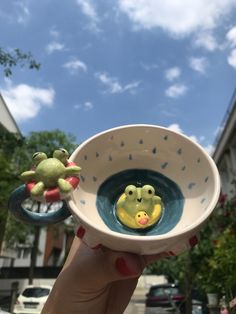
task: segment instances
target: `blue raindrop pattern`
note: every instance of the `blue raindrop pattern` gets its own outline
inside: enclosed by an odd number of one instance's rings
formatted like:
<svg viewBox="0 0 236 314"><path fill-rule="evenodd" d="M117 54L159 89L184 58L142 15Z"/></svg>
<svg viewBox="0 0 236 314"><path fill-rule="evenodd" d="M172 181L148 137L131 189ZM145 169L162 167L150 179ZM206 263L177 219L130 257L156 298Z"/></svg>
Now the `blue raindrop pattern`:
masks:
<svg viewBox="0 0 236 314"><path fill-rule="evenodd" d="M89 178L87 178L83 175L80 175L81 181L85 183L85 180L91 180L92 177L92 182L96 183L98 179L95 175ZM193 191L197 184L197 183L193 181L189 181L187 184L187 187L189 191ZM164 161L160 164L160 168L164 171L169 165L168 161ZM158 148L159 147L155 146L150 150L150 154L154 155L158 154ZM121 138L119 145L121 149L126 146L125 145L125 141ZM188 167L186 165L182 165L179 170L183 172L187 171ZM180 148L177 148L176 152L178 155L182 155L183 151L182 147L178 147ZM113 158L112 154L107 155L107 159L109 162L113 162ZM209 176L207 176L202 178L203 181L206 185L209 181ZM133 156L131 153L127 155L128 160L131 162L133 161ZM200 204L206 203L207 199L205 197L201 197ZM169 135L167 134L163 136L163 137L164 142L169 140ZM141 138L138 141L139 146L144 144L144 140L145 139ZM97 150L95 153L95 158L98 159L100 158L100 154ZM86 162L89 158L88 154L85 154L83 158ZM199 165L201 163L201 159L199 156L196 160L196 161ZM114 139L114 135L110 135L110 140ZM81 204L85 204L85 200L80 200ZM158 176L160 175L162 174L158 174Z"/></svg>

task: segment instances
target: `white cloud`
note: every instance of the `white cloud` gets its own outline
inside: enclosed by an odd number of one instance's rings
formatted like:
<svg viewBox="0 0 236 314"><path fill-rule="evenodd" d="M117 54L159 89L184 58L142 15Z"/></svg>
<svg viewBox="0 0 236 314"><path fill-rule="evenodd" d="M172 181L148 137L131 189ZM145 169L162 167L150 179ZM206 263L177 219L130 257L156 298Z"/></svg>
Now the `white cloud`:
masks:
<svg viewBox="0 0 236 314"><path fill-rule="evenodd" d="M107 88L106 92L111 94L122 93L128 91L131 93L134 93L137 88L140 84L140 81L137 81L131 82L125 85L122 85L116 77L110 77L107 73L103 72L99 72L95 74L95 76L96 78L107 87Z"/></svg>
<svg viewBox="0 0 236 314"><path fill-rule="evenodd" d="M63 64L63 67L69 70L70 73L73 74L77 73L81 70L85 72L87 72L87 65L85 63L78 59L73 59L73 60L66 62L68 63Z"/></svg>
<svg viewBox="0 0 236 314"><path fill-rule="evenodd" d="M29 8L29 1L27 0L19 0L17 1L13 1L9 2L9 5L4 7L4 5L1 6L0 11L0 16L1 20L5 20L6 22L11 24L18 23L24 25L28 22L31 16L31 14Z"/></svg>
<svg viewBox="0 0 236 314"><path fill-rule="evenodd" d="M227 61L229 62L227 63L236 69L236 49L233 49L228 57Z"/></svg>
<svg viewBox="0 0 236 314"><path fill-rule="evenodd" d="M53 41L46 46L46 51L50 54L56 51L60 51L64 50L65 47L64 44L61 43L57 41Z"/></svg>
<svg viewBox="0 0 236 314"><path fill-rule="evenodd" d="M100 21L98 15L94 6L90 0L77 0L77 3L81 10L84 15L88 18L90 22L89 26L90 30L94 31L95 32L100 32L99 26L98 25Z"/></svg>
<svg viewBox="0 0 236 314"><path fill-rule="evenodd" d="M207 144L209 145L203 147L207 152L209 155L212 155L215 149L215 146L211 144Z"/></svg>
<svg viewBox="0 0 236 314"><path fill-rule="evenodd" d="M165 90L166 97L167 96L171 98L177 98L185 94L186 93L188 88L187 87L185 84L175 84L173 85L172 85L168 88Z"/></svg>
<svg viewBox="0 0 236 314"><path fill-rule="evenodd" d="M235 47L236 45L236 26L232 27L228 32L227 31L226 38L231 47Z"/></svg>
<svg viewBox="0 0 236 314"><path fill-rule="evenodd" d="M86 111L88 111L94 108L93 102L92 104L90 101L87 101L82 104L79 104L74 106L75 109L81 109L81 108L85 110Z"/></svg>
<svg viewBox="0 0 236 314"><path fill-rule="evenodd" d="M45 89L41 88L37 88L29 85L24 84L14 85L9 81L6 88L1 90L3 96L11 112L15 119L19 122L26 121L35 117L44 106L48 107L52 107L54 101L55 91L51 88Z"/></svg>
<svg viewBox="0 0 236 314"><path fill-rule="evenodd" d="M184 134L185 134L183 130L182 129L179 124L175 123L170 125L169 124L168 128L173 131L177 133ZM197 143L199 142L199 141L195 135L191 135L189 136L188 136L191 140Z"/></svg>
<svg viewBox="0 0 236 314"><path fill-rule="evenodd" d="M167 69L165 72L165 77L168 81L172 81L176 79L181 75L181 71L179 67L174 67Z"/></svg>
<svg viewBox="0 0 236 314"><path fill-rule="evenodd" d="M220 22L220 18L225 18L226 14L230 13L232 9L236 4L235 0L216 0L212 1L200 0L196 1L182 0L175 1L171 0L119 0L120 9L127 14L130 19L134 22L137 27L148 29L156 27L162 28L164 30L175 36L184 36L200 30L207 30L215 28Z"/></svg>
<svg viewBox="0 0 236 314"><path fill-rule="evenodd" d="M183 133L183 132L180 126L178 125L180 124L172 124L168 126L169 129L175 132L179 133Z"/></svg>
<svg viewBox="0 0 236 314"><path fill-rule="evenodd" d="M216 40L211 31L204 31L197 34L193 41L194 46L197 47L203 48L211 52L216 50L219 46Z"/></svg>
<svg viewBox="0 0 236 314"><path fill-rule="evenodd" d="M21 24L25 24L27 23L30 16L30 12L28 7L28 3L27 5L26 1L19 1L15 3L17 7L17 22Z"/></svg>
<svg viewBox="0 0 236 314"><path fill-rule="evenodd" d="M189 66L194 70L202 74L205 74L206 72L206 68L208 64L207 59L204 57L192 57L190 58L189 59Z"/></svg>

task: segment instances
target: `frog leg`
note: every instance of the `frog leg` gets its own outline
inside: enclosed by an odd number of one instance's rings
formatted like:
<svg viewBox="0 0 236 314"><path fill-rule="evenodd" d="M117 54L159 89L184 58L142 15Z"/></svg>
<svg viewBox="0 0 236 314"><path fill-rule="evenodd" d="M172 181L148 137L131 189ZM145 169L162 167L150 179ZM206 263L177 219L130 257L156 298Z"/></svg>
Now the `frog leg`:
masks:
<svg viewBox="0 0 236 314"><path fill-rule="evenodd" d="M77 166L69 166L71 167L66 167L65 172L67 177L68 176L78 175L81 170L81 168Z"/></svg>
<svg viewBox="0 0 236 314"><path fill-rule="evenodd" d="M57 182L59 188L62 193L67 193L71 191L72 189L72 187L70 183L64 179L63 178L59 178Z"/></svg>
<svg viewBox="0 0 236 314"><path fill-rule="evenodd" d="M37 183L36 183L34 187L32 189L30 193L33 195L31 196L38 196L43 195L45 188L45 186L43 182L41 181Z"/></svg>
<svg viewBox="0 0 236 314"><path fill-rule="evenodd" d="M25 182L29 182L34 180L35 178L35 171L31 170L23 172L20 176L20 179Z"/></svg>

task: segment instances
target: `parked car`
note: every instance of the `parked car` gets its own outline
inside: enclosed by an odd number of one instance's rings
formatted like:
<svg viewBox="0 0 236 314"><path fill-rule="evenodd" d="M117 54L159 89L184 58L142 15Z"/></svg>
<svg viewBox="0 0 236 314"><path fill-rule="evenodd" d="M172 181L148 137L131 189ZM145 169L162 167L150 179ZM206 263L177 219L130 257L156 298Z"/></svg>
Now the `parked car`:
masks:
<svg viewBox="0 0 236 314"><path fill-rule="evenodd" d="M16 303L14 307L14 314L40 314L52 288L51 286L44 285L41 285L37 286L27 286L23 291L18 297L16 301Z"/></svg>
<svg viewBox="0 0 236 314"><path fill-rule="evenodd" d="M149 291L146 296L146 312L147 314L158 313L185 313L185 298L184 294L182 294L179 288L176 284L171 284L167 283L169 284L164 284L151 286Z"/></svg>

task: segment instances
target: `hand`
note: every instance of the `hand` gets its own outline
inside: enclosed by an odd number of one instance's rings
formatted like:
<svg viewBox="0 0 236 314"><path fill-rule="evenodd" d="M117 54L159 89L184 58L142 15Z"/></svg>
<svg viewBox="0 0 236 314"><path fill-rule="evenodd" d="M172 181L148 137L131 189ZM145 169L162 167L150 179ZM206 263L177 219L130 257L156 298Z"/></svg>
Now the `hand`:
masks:
<svg viewBox="0 0 236 314"><path fill-rule="evenodd" d="M128 253L113 251L109 249L102 247L98 249L92 249L85 245L82 240L76 237L73 242L71 249L66 262L56 281L42 312L42 314L104 314L119 314L123 313L129 302L137 283L139 277L142 273L143 269L150 263L166 256L162 254L148 256L144 256Z"/></svg>

